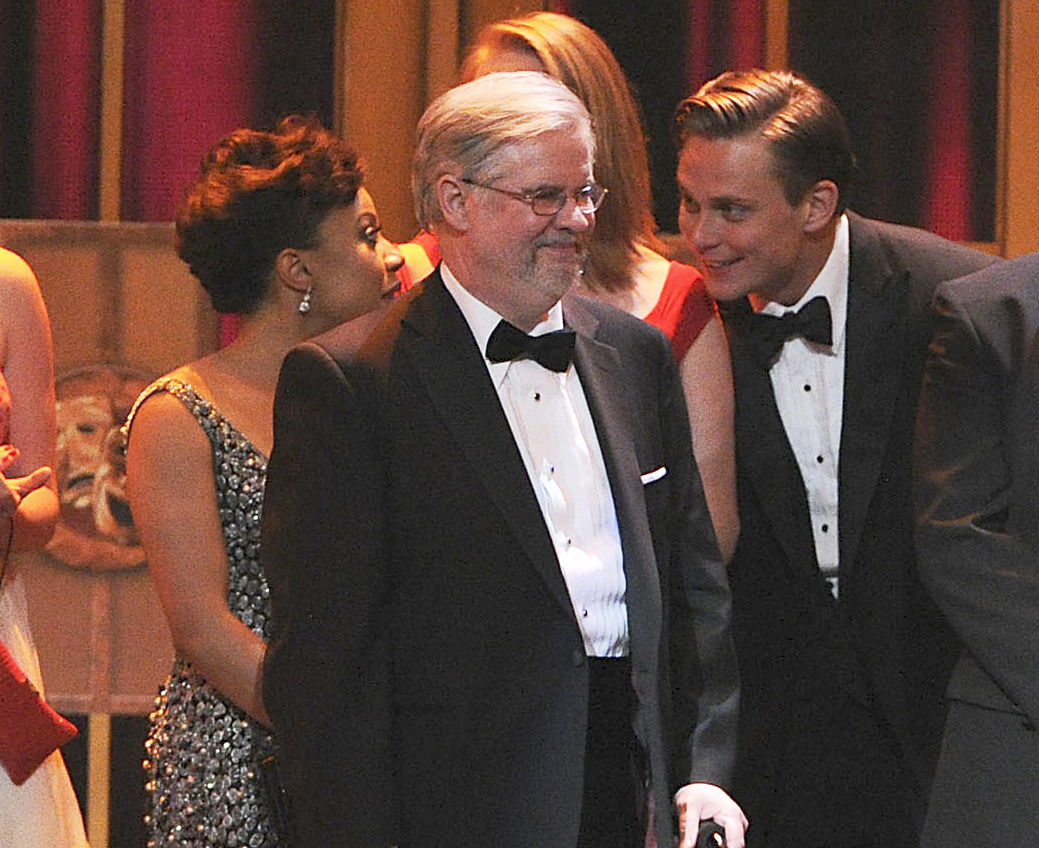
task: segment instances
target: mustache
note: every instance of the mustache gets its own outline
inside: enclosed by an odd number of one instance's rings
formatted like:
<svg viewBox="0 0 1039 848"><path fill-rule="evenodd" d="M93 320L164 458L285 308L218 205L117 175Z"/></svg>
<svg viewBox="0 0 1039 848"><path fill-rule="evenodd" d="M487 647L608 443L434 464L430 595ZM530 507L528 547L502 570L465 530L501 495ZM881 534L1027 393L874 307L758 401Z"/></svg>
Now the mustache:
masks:
<svg viewBox="0 0 1039 848"><path fill-rule="evenodd" d="M577 249L583 249L583 241L572 235L561 234L555 235L549 235L545 234L535 239L534 244L535 248L544 247L571 246Z"/></svg>

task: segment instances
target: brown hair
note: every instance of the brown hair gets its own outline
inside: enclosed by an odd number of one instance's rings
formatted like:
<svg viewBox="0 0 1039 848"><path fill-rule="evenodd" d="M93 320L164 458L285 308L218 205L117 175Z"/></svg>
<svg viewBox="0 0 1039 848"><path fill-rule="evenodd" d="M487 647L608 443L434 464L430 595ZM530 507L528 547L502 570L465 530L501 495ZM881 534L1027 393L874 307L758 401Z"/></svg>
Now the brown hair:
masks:
<svg viewBox="0 0 1039 848"><path fill-rule="evenodd" d="M353 203L364 176L355 151L323 127L317 118L290 114L271 132L242 128L231 132L206 153L201 163L201 177L190 186L178 214L176 226L178 253L206 290L216 311L224 313L250 313L267 297L271 270L279 253L286 247L314 247L318 228L331 209Z"/></svg>
<svg viewBox="0 0 1039 848"><path fill-rule="evenodd" d="M824 92L792 72L754 69L747 71L729 71L704 84L695 94L682 101L676 109L674 129L679 150L691 136L712 139L741 137L756 132L769 142L776 166L775 175L783 187L785 197L791 205L800 202L815 183L824 179L833 181L839 190L838 215L847 207L856 169L856 163L847 126L835 104Z"/></svg>

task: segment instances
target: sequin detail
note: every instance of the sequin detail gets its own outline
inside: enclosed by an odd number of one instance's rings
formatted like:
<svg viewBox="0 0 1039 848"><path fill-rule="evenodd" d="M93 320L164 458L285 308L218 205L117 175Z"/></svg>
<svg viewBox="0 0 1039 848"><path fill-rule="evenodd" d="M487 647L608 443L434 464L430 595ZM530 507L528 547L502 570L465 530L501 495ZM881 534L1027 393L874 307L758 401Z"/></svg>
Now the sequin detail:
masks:
<svg viewBox="0 0 1039 848"><path fill-rule="evenodd" d="M149 847L208 848L286 848L275 832L268 795L259 770L259 762L275 749L271 733L222 696L180 656L156 699L145 749L144 765L150 810L145 819ZM140 402L157 391L166 391L184 403L206 433L212 445L217 498L229 565L228 604L232 612L256 634L267 639L270 614L269 588L258 562L261 514L267 459L204 398L188 385L171 378L162 378L147 388L136 401L123 432L127 433Z"/></svg>

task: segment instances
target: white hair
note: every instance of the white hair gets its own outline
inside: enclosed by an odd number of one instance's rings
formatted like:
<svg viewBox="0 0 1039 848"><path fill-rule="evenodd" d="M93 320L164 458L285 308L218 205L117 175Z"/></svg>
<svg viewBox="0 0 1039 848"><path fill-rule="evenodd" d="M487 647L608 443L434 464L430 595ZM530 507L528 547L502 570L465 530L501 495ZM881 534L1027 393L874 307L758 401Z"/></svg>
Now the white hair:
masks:
<svg viewBox="0 0 1039 848"><path fill-rule="evenodd" d="M494 165L502 148L551 132L567 131L586 141L590 158L594 156L595 144L591 120L585 105L565 86L542 72L494 72L448 90L432 103L419 121L412 173L412 190L416 216L421 226L426 227L442 219L435 197L435 184L440 177L449 173L471 180L480 180Z"/></svg>

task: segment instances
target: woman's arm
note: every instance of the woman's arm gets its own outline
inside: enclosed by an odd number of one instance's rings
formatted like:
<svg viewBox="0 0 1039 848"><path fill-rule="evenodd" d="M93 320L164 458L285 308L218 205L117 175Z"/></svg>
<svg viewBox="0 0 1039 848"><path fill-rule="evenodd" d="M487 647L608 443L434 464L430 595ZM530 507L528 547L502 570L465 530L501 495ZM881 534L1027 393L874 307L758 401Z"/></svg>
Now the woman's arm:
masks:
<svg viewBox="0 0 1039 848"><path fill-rule="evenodd" d="M227 605L228 563L217 505L210 444L203 430L179 400L162 391L146 399L137 410L131 430L127 454L127 487L133 516L177 649L216 689L255 719L270 725L261 697L262 662L266 648L264 641L233 615Z"/></svg>
<svg viewBox="0 0 1039 848"><path fill-rule="evenodd" d="M735 467L733 382L726 338L720 320L715 316L701 331L679 365L680 374L689 414L693 449L723 559L727 564L733 556L739 532L739 522L736 498Z"/></svg>
<svg viewBox="0 0 1039 848"><path fill-rule="evenodd" d="M52 474L37 473L40 468L53 466L56 434L52 343L48 316L35 276L25 261L11 252L0 250L0 365L11 392L12 406L7 441L18 449L19 455L4 473L7 489L4 500L14 513L14 535L11 546L12 551L39 549L50 539L56 525L59 509L56 484Z"/></svg>

